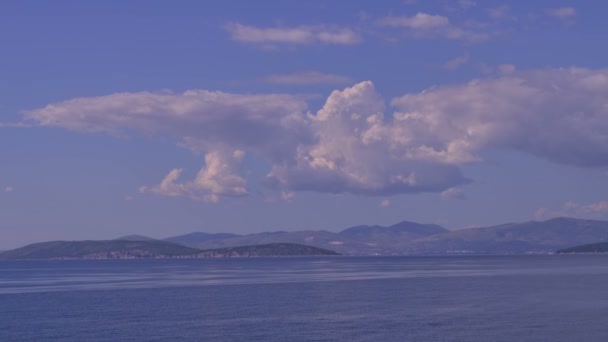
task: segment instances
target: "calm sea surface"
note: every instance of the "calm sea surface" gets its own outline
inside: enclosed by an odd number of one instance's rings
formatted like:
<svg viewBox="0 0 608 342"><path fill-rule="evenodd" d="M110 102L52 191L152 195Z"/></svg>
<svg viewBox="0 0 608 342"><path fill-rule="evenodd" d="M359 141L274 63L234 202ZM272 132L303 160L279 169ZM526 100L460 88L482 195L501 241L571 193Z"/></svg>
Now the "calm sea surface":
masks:
<svg viewBox="0 0 608 342"><path fill-rule="evenodd" d="M577 256L461 257L362 257L228 259L214 260L132 260L0 262L0 341L348 341L608 341L608 256Z"/></svg>

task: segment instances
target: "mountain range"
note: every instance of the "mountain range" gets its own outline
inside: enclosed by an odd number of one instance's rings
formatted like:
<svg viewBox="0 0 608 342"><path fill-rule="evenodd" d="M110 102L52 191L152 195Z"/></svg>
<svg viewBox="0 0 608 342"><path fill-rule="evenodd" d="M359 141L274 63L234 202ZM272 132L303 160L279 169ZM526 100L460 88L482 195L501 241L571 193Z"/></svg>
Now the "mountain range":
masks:
<svg viewBox="0 0 608 342"><path fill-rule="evenodd" d="M59 255L68 258L80 255L95 256L96 254L108 256L108 251L120 251L124 257L178 257L182 255L190 255L212 250L222 255L233 253L247 255L265 255L287 253L310 253L305 249L279 248L277 244L294 244L315 247L324 251L334 251L344 255L446 255L489 254L547 254L575 246L608 242L608 221L576 219L563 217L542 221L532 221L520 223L512 223L486 227L449 230L436 224L426 224L404 221L390 226L362 225L347 228L337 232L308 230L300 231L278 231L242 235L227 233L213 233L197 232L160 239L155 239L140 235L128 235L114 240L100 241L65 242L60 241L41 243L2 253L5 258L14 254L18 258L35 256L43 258L47 255ZM272 252L266 247L261 246L272 246ZM242 248L235 252L236 247ZM255 251L248 246L254 246Z"/></svg>
<svg viewBox="0 0 608 342"><path fill-rule="evenodd" d="M164 240L195 248L207 249L282 242L303 244L333 250L346 255L435 255L458 254L511 254L548 253L578 245L608 241L608 221L576 219L572 218L556 218L546 221L534 221L504 224L495 226L452 230L433 224L423 224L405 221L389 226L370 226L364 225L352 227L336 232L307 230L290 232L284 231L270 232L242 235L222 233L215 234L198 232L168 238Z"/></svg>

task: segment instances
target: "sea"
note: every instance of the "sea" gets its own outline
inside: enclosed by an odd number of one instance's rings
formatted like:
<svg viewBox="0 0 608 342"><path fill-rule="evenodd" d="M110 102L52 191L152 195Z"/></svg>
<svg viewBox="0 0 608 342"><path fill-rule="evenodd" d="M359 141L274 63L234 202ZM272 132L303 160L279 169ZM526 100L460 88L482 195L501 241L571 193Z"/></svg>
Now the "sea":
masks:
<svg viewBox="0 0 608 342"><path fill-rule="evenodd" d="M63 341L381 341L608 341L608 255L536 255L529 256L379 257L322 257L142 260L84 260L0 261L0 342Z"/></svg>

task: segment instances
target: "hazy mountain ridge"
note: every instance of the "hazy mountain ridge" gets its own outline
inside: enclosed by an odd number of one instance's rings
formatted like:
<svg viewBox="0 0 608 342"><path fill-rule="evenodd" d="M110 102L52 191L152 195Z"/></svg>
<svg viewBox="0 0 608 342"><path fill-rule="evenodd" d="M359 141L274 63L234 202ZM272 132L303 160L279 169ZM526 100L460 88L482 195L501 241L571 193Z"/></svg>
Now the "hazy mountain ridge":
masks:
<svg viewBox="0 0 608 342"><path fill-rule="evenodd" d="M608 221L588 220L569 218L557 218L545 221L532 221L520 223L510 223L487 227L462 229L450 231L438 225L417 223L405 221L389 226L354 226L338 232L321 231L269 232L236 236L224 239L190 242L185 239L180 240L184 245L205 249L283 242L304 244L334 250L340 253L350 255L415 255L438 254L507 254L550 253L573 246L608 240ZM172 241L179 237L173 237Z"/></svg>
<svg viewBox="0 0 608 342"><path fill-rule="evenodd" d="M226 233L212 233L196 232L187 234L168 238L162 239L165 241L181 244L186 244L185 241L188 244L192 244L208 242L213 241L219 241L240 236L236 234Z"/></svg>
<svg viewBox="0 0 608 342"><path fill-rule="evenodd" d="M608 240L608 221L587 220L568 218L557 218L539 222L535 221L506 224L488 227L457 230L420 239L416 243L412 251L422 253L442 250L453 253L509 254L510 253L517 254L537 252L553 252L559 249L566 248L571 246Z"/></svg>
<svg viewBox="0 0 608 342"><path fill-rule="evenodd" d="M397 255L402 254L402 247L411 243L414 239L439 233L449 231L437 225L427 224L421 224L413 222L404 221L387 227L377 226L356 226L345 229L337 233L326 231L314 231L310 230L289 232L285 231L267 232L236 236L225 239L214 239L189 241L186 237L193 233L169 238L164 240L179 242L187 246L204 249L208 249L275 243L294 243L315 246L321 248L333 250L343 254L358 255Z"/></svg>
<svg viewBox="0 0 608 342"><path fill-rule="evenodd" d="M120 237L114 240L138 241L159 241L158 239L152 238L147 236L135 234L131 234L133 235L128 235Z"/></svg>
<svg viewBox="0 0 608 342"><path fill-rule="evenodd" d="M89 245L61 245L69 242L59 241L37 244L36 255L25 254L32 245L1 253L0 258L46 258L55 256L57 258L100 258L119 257L123 258L150 257L178 257L199 253L210 250L229 249L237 247L276 244L296 244L310 246L347 255L438 255L461 254L511 254L550 253L576 246L608 241L608 221L588 220L568 218L556 218L545 221L532 221L520 223L512 223L480 228L470 228L450 231L438 225L426 224L405 221L389 226L355 226L336 232L307 230L290 232L280 231L241 235L226 233L205 233L197 232L158 240L138 235L130 235L114 240L93 242L88 240Z"/></svg>

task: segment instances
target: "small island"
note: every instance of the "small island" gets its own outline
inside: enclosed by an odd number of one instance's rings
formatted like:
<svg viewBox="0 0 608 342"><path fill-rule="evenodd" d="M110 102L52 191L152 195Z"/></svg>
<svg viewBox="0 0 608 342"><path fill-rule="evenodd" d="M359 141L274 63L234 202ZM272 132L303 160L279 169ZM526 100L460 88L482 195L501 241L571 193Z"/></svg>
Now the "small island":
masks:
<svg viewBox="0 0 608 342"><path fill-rule="evenodd" d="M118 239L98 241L93 240L79 241L56 241L37 243L0 253L0 260L72 259L137 259L210 258L262 257L305 256L322 256L339 255L339 253L329 250L305 245L290 243L276 243L236 247L203 250L160 240L138 240Z"/></svg>
<svg viewBox="0 0 608 342"><path fill-rule="evenodd" d="M555 253L562 254L583 254L608 253L608 242L602 242L598 243L587 244L576 246L569 248L559 250Z"/></svg>

